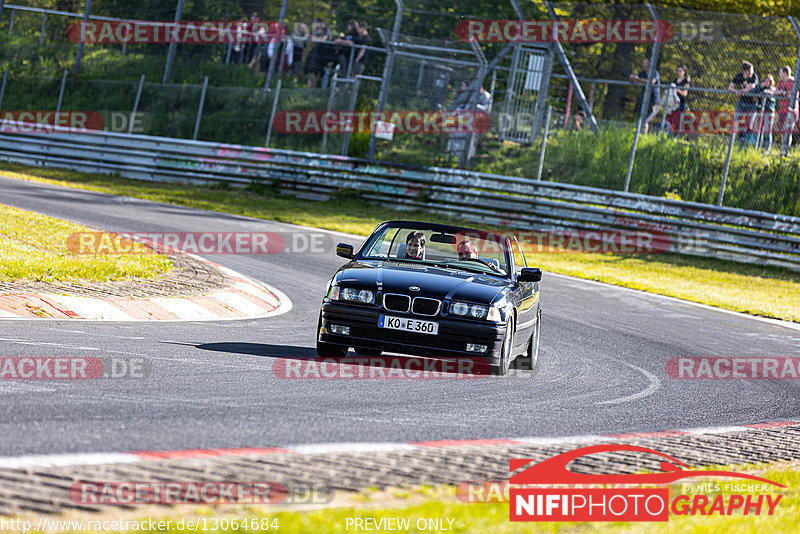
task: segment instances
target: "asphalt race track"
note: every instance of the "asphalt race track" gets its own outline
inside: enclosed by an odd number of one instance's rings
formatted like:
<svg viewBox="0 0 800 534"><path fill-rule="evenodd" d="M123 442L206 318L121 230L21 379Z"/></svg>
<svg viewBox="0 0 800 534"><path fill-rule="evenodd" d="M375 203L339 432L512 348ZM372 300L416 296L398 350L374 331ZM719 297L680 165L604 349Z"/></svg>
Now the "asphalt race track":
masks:
<svg viewBox="0 0 800 534"><path fill-rule="evenodd" d="M665 373L666 361L677 356L773 357L800 356L800 330L634 291L545 273L542 288L544 317L539 370L509 378L414 380L286 380L273 375L273 363L282 358L314 357L314 340L320 302L326 279L345 261L329 250L326 254L214 255L207 258L277 288L290 297L294 307L286 314L259 320L174 323L128 323L0 319L0 353L4 356L91 356L120 354L146 357L152 364L148 379L73 381L0 380L0 456L39 454L290 445L304 443L357 442L403 442L419 440L561 436L754 423L800 417L798 380L674 380ZM0 178L0 203L115 231L319 231L282 224ZM334 234L334 241L354 242L349 238Z"/></svg>

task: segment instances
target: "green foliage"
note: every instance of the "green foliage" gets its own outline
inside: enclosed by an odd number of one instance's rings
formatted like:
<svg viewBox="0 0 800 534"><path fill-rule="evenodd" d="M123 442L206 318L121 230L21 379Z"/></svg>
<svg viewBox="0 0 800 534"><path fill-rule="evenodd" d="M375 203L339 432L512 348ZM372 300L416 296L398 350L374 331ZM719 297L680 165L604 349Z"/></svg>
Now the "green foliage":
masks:
<svg viewBox="0 0 800 534"><path fill-rule="evenodd" d="M370 134L365 132L360 133L354 133L351 135L348 153L348 156L356 158L366 158L370 139Z"/></svg>
<svg viewBox="0 0 800 534"><path fill-rule="evenodd" d="M728 136L668 137L651 134L640 136L630 187L631 192L712 204L717 201L724 171ZM633 127L604 127L598 136L586 131L578 132L552 131L547 145L542 176L544 180L618 190L623 188L633 134ZM751 148L737 147L733 151L723 205L796 216L800 216L800 161L795 158L781 160L775 154L779 147L773 146L773 155L766 156ZM508 144L499 151L495 161L479 165L477 170L499 174L507 174L534 178L538 167L539 147L520 147Z"/></svg>

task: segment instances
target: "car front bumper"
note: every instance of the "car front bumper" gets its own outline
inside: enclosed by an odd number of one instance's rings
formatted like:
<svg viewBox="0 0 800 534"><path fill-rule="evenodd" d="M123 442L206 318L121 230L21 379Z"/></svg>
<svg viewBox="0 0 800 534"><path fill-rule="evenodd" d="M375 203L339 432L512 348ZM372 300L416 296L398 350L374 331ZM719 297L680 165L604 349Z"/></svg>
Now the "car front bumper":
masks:
<svg viewBox="0 0 800 534"><path fill-rule="evenodd" d="M500 362L502 345L506 329L506 324L451 319L440 316L421 316L387 311L382 309L330 301L325 301L322 306L322 327L318 333L319 341L356 348L372 349L415 356L426 356L442 358L467 359L496 365ZM439 323L438 334L434 335L409 332L377 327L380 314L395 317L406 317ZM484 353L467 352L466 347L468 343L485 345L487 349ZM334 334L330 330L331 325L345 326L350 328L349 335Z"/></svg>

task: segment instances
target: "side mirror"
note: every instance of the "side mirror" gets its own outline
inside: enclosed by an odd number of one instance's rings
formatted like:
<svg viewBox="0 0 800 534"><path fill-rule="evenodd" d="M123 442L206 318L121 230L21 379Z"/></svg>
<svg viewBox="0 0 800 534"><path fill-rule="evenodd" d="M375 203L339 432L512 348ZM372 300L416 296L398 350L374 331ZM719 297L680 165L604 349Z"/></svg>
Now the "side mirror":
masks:
<svg viewBox="0 0 800 534"><path fill-rule="evenodd" d="M542 270L538 268L523 268L517 277L518 282L537 282L541 281L542 277Z"/></svg>
<svg viewBox="0 0 800 534"><path fill-rule="evenodd" d="M344 258L350 259L354 258L353 246L349 244L342 243L338 243L336 247L336 254Z"/></svg>

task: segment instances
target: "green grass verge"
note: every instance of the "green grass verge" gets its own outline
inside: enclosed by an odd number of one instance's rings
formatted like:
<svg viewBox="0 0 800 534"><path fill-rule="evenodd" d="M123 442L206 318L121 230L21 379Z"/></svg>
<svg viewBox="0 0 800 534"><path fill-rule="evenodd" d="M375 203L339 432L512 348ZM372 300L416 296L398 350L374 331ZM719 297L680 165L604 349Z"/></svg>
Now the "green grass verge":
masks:
<svg viewBox="0 0 800 534"><path fill-rule="evenodd" d="M0 204L0 280L71 281L107 281L134 278L151 278L170 269L173 264L163 255L145 253L117 255L75 255L68 247L68 237L77 232L92 232L89 228L32 212Z"/></svg>
<svg viewBox="0 0 800 534"><path fill-rule="evenodd" d="M782 269L704 258L666 254L640 255L543 253L530 256L529 262L546 270L676 297L723 308L768 317L800 322L800 274ZM4 164L0 175L107 193L266 219L363 235L367 235L381 220L418 218L439 222L460 222L451 218L422 212L393 211L377 205L350 198L345 193L327 202L305 201L277 194L268 188L254 187L246 191L234 190L218 186L201 186L145 182L104 175L97 175L47 168L34 168Z"/></svg>

